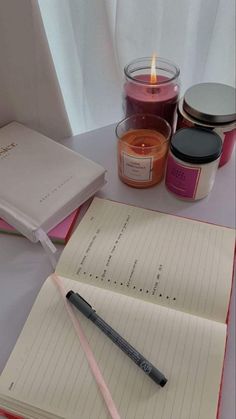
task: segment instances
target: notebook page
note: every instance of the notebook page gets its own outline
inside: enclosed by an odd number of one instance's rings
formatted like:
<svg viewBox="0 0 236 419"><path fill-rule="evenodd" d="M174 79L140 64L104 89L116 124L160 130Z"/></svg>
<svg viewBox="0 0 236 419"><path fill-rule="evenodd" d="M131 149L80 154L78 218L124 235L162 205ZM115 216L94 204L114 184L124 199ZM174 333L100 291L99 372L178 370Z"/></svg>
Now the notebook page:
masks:
<svg viewBox="0 0 236 419"><path fill-rule="evenodd" d="M150 419L164 419L213 419L216 415L218 396L224 353L226 325L173 310L92 286L64 279L67 291L71 288L79 293L90 302L100 316L105 320L149 360L167 376L168 382L163 389L148 377L111 341L95 325L75 309L78 316L122 419L142 419L146 417ZM108 415L103 401L92 376L75 332L71 325L59 292L50 277L43 286L15 348L1 377L1 393L23 402L29 403L53 414L68 419L106 419Z"/></svg>
<svg viewBox="0 0 236 419"><path fill-rule="evenodd" d="M57 266L57 272L62 275L83 282L89 283L139 298L221 322L225 322L228 307L231 288L235 239L235 232L231 229L200 222L130 206L110 201L95 198L88 211L64 250Z"/></svg>

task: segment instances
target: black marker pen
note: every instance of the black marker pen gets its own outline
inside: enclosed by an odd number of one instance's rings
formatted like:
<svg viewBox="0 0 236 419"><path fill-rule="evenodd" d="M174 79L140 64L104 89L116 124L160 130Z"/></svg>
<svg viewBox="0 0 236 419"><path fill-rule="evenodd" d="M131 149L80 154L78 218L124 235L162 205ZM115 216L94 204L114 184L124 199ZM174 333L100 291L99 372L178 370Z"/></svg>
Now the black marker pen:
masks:
<svg viewBox="0 0 236 419"><path fill-rule="evenodd" d="M67 293L66 298L83 314L89 319L104 333L127 355L153 380L162 387L166 384L167 380L164 375L147 360L121 336L105 322L102 318L97 315L95 310L77 293L74 293L72 290Z"/></svg>

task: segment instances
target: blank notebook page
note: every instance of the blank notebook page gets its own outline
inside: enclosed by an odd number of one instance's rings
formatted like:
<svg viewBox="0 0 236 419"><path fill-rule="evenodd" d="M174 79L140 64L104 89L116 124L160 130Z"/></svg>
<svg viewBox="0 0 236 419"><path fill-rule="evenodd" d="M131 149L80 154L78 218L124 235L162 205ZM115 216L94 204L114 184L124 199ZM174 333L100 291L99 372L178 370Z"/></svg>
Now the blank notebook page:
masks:
<svg viewBox="0 0 236 419"><path fill-rule="evenodd" d="M62 254L57 267L57 272L61 275L133 296L180 310L225 323L227 313L232 282L233 262L235 239L235 231L231 229L156 212L97 198L95 198L80 224Z"/></svg>
<svg viewBox="0 0 236 419"><path fill-rule="evenodd" d="M212 419L216 416L218 396L224 353L226 325L173 310L137 299L63 278L66 289L72 289L78 292L96 309L97 313L125 338L163 373L169 380L163 389L155 383L90 321L75 310L115 402L122 419L157 419ZM0 393L42 408L41 417L48 417L43 410L68 419L103 419L109 417L102 398L89 368L78 338L66 311L60 294L52 279L48 278L39 294L1 378ZM10 406L15 407L12 398Z"/></svg>

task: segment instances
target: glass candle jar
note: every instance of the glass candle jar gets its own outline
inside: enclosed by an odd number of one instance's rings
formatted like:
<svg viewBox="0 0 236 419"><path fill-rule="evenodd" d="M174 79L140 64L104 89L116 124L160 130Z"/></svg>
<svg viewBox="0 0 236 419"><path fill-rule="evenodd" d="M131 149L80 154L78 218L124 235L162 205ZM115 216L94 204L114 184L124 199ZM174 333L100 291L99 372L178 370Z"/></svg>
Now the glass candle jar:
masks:
<svg viewBox="0 0 236 419"><path fill-rule="evenodd" d="M218 83L202 83L193 86L188 89L183 97L180 101L178 107L178 115L177 130L186 127L201 127L215 132L220 135L223 143L222 153L219 166L222 166L228 162L233 152L236 136L236 91L234 87Z"/></svg>
<svg viewBox="0 0 236 419"><path fill-rule="evenodd" d="M219 135L213 132L207 130L195 128L183 128L175 133L172 137L168 156L165 181L167 189L172 192L180 198L190 200L196 200L201 199L208 195L213 186L222 150L222 141Z"/></svg>
<svg viewBox="0 0 236 419"><path fill-rule="evenodd" d="M147 57L134 60L125 67L124 70L125 79L123 91L123 109L126 117L137 113L152 114L161 117L167 121L168 121L173 130L175 128L177 104L179 96L179 78L180 70L175 64L167 60L160 58L155 58Z"/></svg>
<svg viewBox="0 0 236 419"><path fill-rule="evenodd" d="M118 141L117 155L118 159L118 173L121 180L128 185L138 188L144 188L152 186L158 183L163 179L171 132L171 128L167 121L159 117L153 115L137 114L129 117L119 122L116 128L116 134Z"/></svg>

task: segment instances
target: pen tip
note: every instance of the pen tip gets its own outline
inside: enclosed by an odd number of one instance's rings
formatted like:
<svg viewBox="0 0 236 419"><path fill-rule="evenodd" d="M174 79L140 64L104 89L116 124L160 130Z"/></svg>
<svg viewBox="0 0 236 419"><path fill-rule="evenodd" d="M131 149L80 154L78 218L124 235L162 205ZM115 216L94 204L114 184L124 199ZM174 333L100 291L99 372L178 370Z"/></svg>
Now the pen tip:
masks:
<svg viewBox="0 0 236 419"><path fill-rule="evenodd" d="M72 294L73 294L75 293L71 290L66 294L66 298L69 299Z"/></svg>

